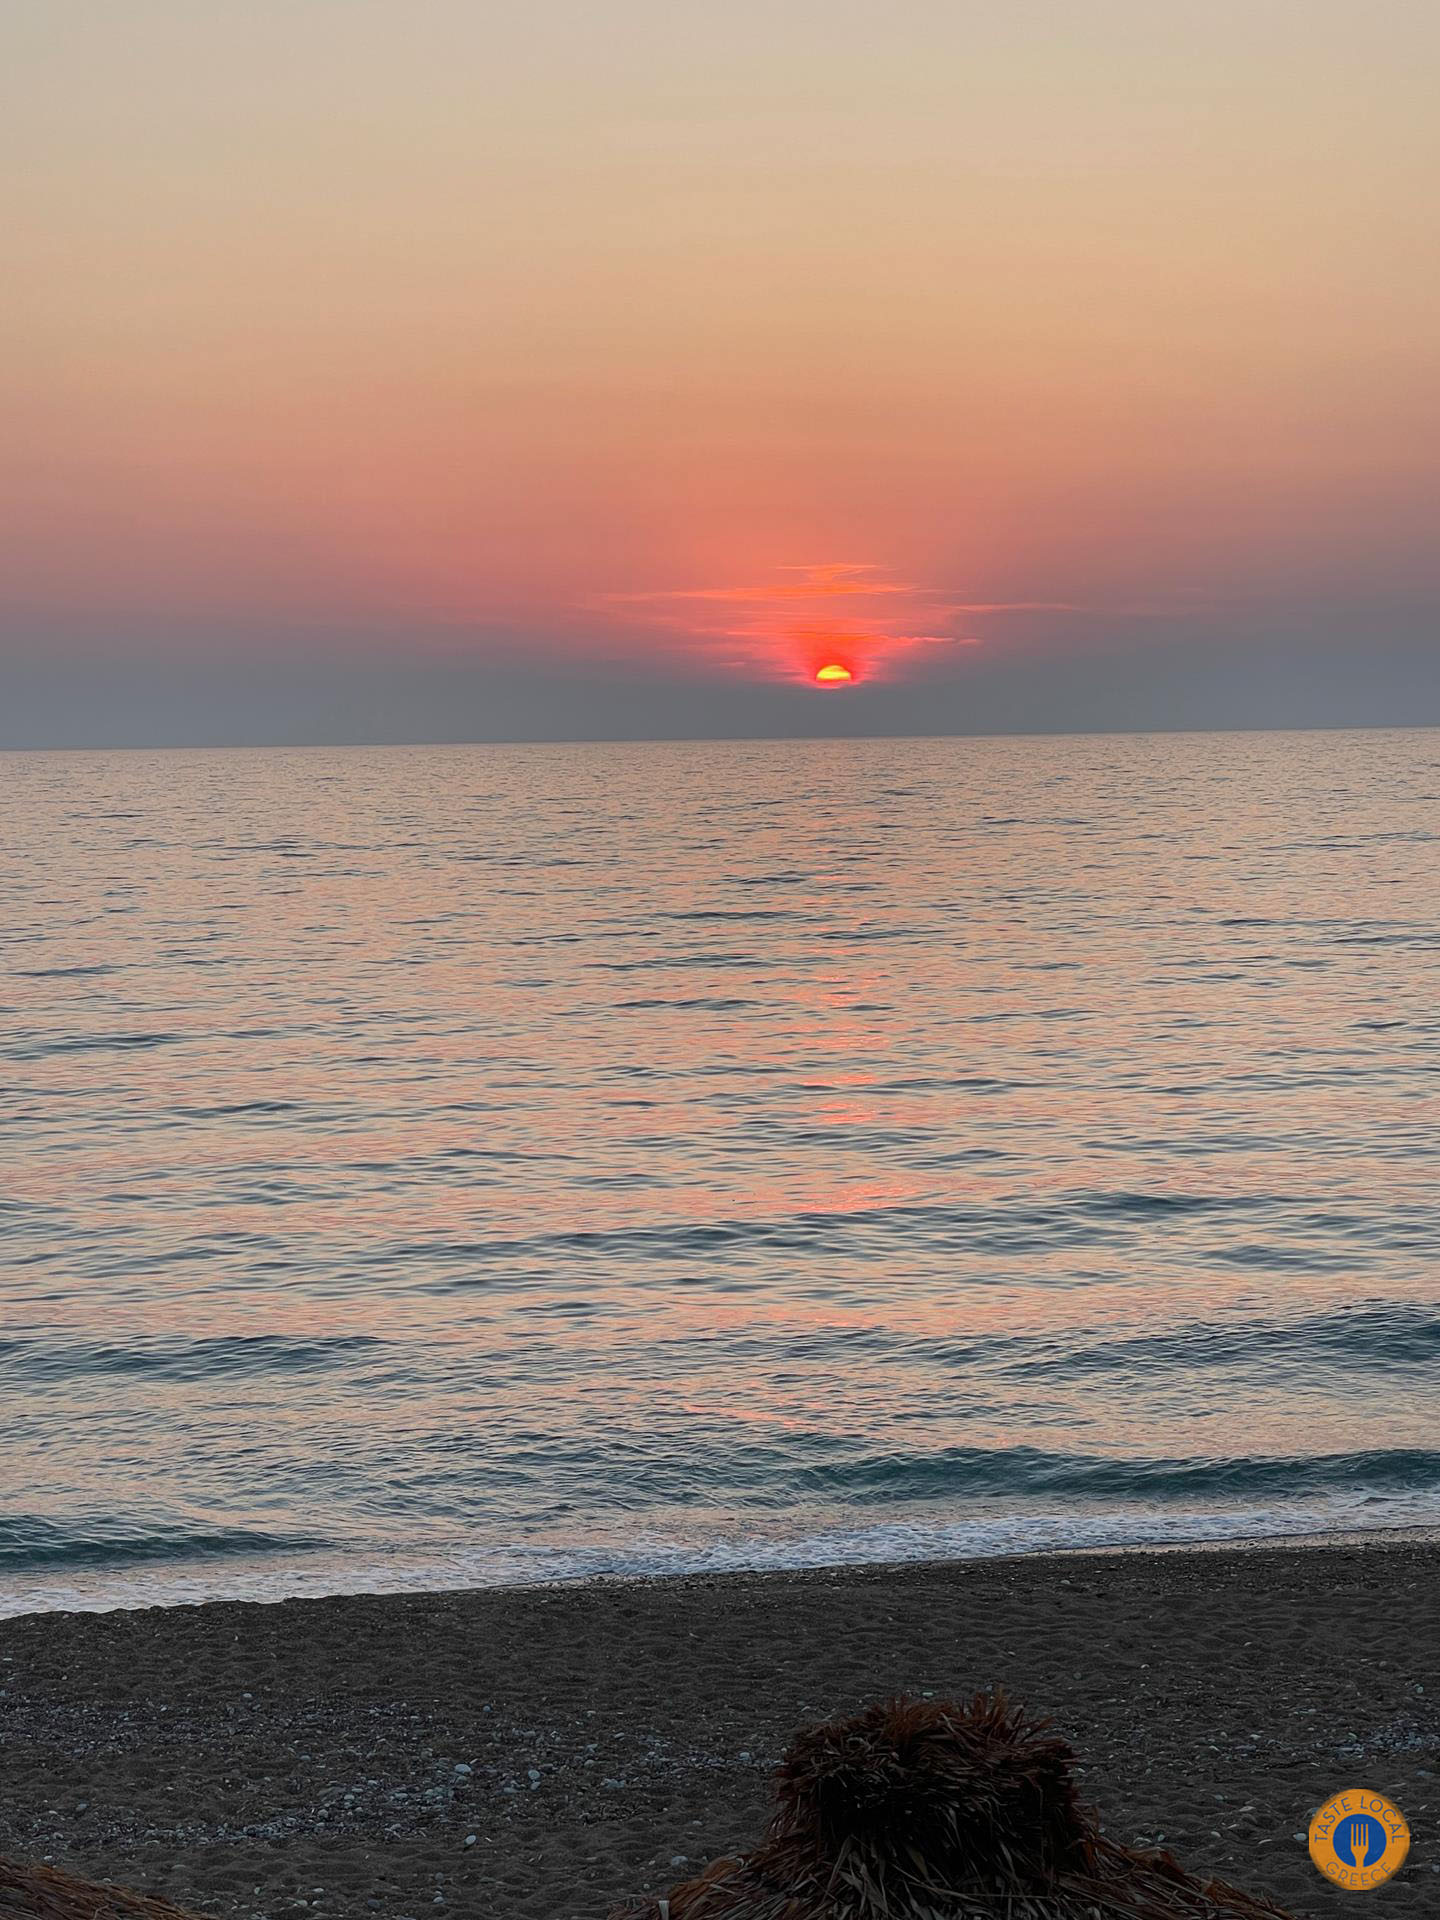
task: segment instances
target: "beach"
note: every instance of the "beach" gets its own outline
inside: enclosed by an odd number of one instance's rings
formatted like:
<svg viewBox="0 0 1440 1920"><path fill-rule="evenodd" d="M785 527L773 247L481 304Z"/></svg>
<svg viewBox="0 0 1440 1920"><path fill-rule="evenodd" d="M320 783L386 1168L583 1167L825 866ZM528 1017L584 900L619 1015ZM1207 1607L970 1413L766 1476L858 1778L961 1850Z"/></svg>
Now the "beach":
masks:
<svg viewBox="0 0 1440 1920"><path fill-rule="evenodd" d="M1408 1866L1373 1898L1386 1920L1433 1914L1440 1903L1440 1657L1435 1599L1440 1543L1376 1539L1207 1551L1100 1554L483 1591L23 1616L0 1625L0 1850L165 1894L206 1914L287 1920L334 1915L590 1920L622 1896L666 1886L756 1837L768 1809L768 1775L794 1728L901 1690L956 1696L995 1686L1054 1718L1083 1763L1083 1788L1115 1838L1162 1842L1187 1863L1319 1917L1353 1910L1310 1864L1302 1838L1311 1813L1332 1791L1358 1783L1386 1793L1408 1817L1413 1837Z"/></svg>

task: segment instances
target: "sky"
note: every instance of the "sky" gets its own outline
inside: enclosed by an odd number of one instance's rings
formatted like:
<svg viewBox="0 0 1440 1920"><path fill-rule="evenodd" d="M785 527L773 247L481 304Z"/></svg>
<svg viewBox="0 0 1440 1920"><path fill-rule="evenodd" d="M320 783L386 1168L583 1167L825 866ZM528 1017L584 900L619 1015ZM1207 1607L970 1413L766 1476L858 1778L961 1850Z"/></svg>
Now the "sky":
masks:
<svg viewBox="0 0 1440 1920"><path fill-rule="evenodd" d="M1440 114L1440 8L1424 0L640 0L246 0L6 0L0 12L0 205L8 286L0 311L0 747L1440 723Z"/></svg>

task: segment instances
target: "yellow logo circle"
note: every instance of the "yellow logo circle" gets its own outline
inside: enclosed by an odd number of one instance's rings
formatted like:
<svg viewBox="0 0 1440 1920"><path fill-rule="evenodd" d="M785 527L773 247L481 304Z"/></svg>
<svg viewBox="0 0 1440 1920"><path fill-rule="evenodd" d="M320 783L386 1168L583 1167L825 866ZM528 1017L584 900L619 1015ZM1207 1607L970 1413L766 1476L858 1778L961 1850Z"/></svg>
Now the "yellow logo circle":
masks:
<svg viewBox="0 0 1440 1920"><path fill-rule="evenodd" d="M1355 1787L1337 1793L1314 1815L1309 1828L1309 1851L1315 1866L1333 1883L1348 1890L1365 1890L1378 1886L1396 1873L1407 1857L1411 1835L1403 1816L1390 1800L1370 1789Z"/></svg>

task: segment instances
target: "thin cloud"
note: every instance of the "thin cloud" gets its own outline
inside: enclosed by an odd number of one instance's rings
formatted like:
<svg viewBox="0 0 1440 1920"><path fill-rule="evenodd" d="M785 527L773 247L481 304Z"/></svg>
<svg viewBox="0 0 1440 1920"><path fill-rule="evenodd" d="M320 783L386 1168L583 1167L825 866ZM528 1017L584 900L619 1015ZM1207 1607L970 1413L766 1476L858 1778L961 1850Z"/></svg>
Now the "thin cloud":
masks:
<svg viewBox="0 0 1440 1920"><path fill-rule="evenodd" d="M693 586L610 594L603 603L612 610L645 611L649 621L711 649L723 647L725 660L748 669L810 679L819 665L832 656L852 668L857 678L883 676L899 654L916 647L979 646L980 635L957 628L972 618L1011 614L1077 612L1073 602L966 600L914 582L890 578L881 567L868 563L827 562L789 565L776 570L780 577L760 582Z"/></svg>

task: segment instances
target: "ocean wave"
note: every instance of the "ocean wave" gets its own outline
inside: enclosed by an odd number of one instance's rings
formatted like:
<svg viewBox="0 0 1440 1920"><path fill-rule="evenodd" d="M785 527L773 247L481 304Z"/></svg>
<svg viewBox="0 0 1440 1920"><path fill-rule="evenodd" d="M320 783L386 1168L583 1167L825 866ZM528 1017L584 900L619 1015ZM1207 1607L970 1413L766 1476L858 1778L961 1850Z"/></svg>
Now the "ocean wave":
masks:
<svg viewBox="0 0 1440 1920"><path fill-rule="evenodd" d="M0 1353L15 1380L54 1386L89 1376L111 1377L140 1376L202 1384L229 1378L263 1375L281 1377L347 1365L360 1355L368 1357L386 1344L377 1337L360 1334L304 1339L258 1334L191 1338L160 1335L126 1343L91 1340L13 1340L0 1344Z"/></svg>
<svg viewBox="0 0 1440 1920"><path fill-rule="evenodd" d="M1312 1379L1317 1368L1342 1371L1348 1377L1371 1370L1430 1373L1440 1356L1440 1310L1385 1302L1358 1305L1294 1320L1252 1315L1220 1321L1189 1321L1160 1333L1113 1337L1100 1336L1062 1348L1052 1341L1010 1343L1009 1355L1001 1355L993 1344L983 1357L999 1364L1008 1375L1058 1378L1129 1374L1140 1367L1150 1374L1171 1370L1199 1376L1209 1369L1224 1369L1273 1376L1277 1368ZM963 1348L954 1358L963 1362L971 1357Z"/></svg>
<svg viewBox="0 0 1440 1920"><path fill-rule="evenodd" d="M62 1035L19 1035L0 1049L0 1057L20 1063L91 1052L142 1052L178 1043L179 1034L165 1031L133 1033L69 1033Z"/></svg>
<svg viewBox="0 0 1440 1920"><path fill-rule="evenodd" d="M1340 1539L1359 1542L1418 1532L1433 1537L1440 1528L1439 1492L1429 1499L1260 1505L1222 1511L1196 1510L1158 1516L1137 1508L1111 1512L984 1516L946 1525L901 1520L762 1534L721 1526L683 1539L635 1530L609 1541L455 1543L432 1550L240 1551L228 1558L194 1556L91 1571L81 1563L54 1563L8 1577L0 1561L0 1618L52 1610L89 1611L241 1601L264 1603L339 1595L447 1592L549 1585L962 1562L1042 1554L1239 1547Z"/></svg>
<svg viewBox="0 0 1440 1920"><path fill-rule="evenodd" d="M1053 1452L1033 1447L998 1449L951 1447L907 1459L881 1453L805 1466L800 1477L807 1493L833 1500L952 1501L958 1499L1006 1499L1020 1508L1039 1499L1073 1496L1092 1504L1138 1500L1156 1504L1243 1503L1262 1497L1291 1499L1357 1490L1369 1495L1440 1491L1440 1453L1421 1449L1378 1449L1327 1455L1169 1458L1119 1457Z"/></svg>
<svg viewBox="0 0 1440 1920"><path fill-rule="evenodd" d="M1429 1206L1398 1201L1346 1218L1314 1199L1267 1194L1058 1190L1038 1203L1002 1190L991 1201L950 1202L917 1200L836 1208L799 1208L784 1214L721 1217L454 1240L401 1240L369 1250L368 1264L401 1267L416 1260L446 1264L561 1255L667 1260L725 1246L803 1252L809 1255L878 1254L889 1244L918 1244L930 1252L1007 1253L1107 1245L1211 1220L1228 1229L1245 1219L1264 1223L1265 1238L1219 1240L1197 1257L1246 1266L1294 1266L1303 1270L1326 1270L1354 1263L1344 1240L1365 1238L1395 1248L1440 1248L1440 1220ZM835 1135L799 1122L796 1144L834 1141ZM776 1120L759 1130L789 1140L789 1126ZM888 1142L903 1147L907 1138L901 1133ZM992 1141L976 1143L993 1156Z"/></svg>
<svg viewBox="0 0 1440 1920"><path fill-rule="evenodd" d="M234 1556L291 1554L321 1550L333 1544L322 1537L236 1526L146 1522L94 1515L61 1523L37 1514L0 1515L0 1573L11 1574L49 1568L122 1570L142 1563L181 1563Z"/></svg>

